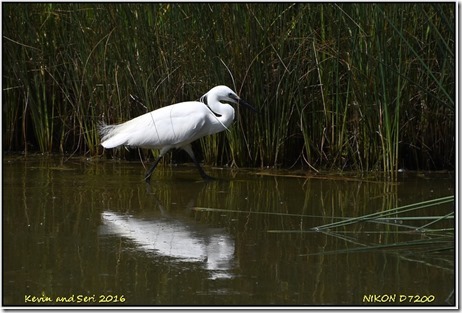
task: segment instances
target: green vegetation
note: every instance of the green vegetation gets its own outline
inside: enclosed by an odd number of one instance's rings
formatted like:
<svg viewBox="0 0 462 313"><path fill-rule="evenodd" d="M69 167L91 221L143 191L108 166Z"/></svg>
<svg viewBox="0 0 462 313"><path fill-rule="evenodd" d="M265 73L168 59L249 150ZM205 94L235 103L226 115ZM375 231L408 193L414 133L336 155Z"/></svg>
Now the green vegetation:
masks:
<svg viewBox="0 0 462 313"><path fill-rule="evenodd" d="M105 3L3 3L3 150L75 153L96 156L102 153L97 130L97 122L119 123L151 110L180 101L197 99L215 85L226 84L260 110L258 116L242 111L232 131L201 140L202 156L206 164L270 167L301 165L316 169L384 171L392 178L400 167L415 169L453 169L455 161L455 3L341 3L311 4L176 3L111 4ZM109 152L119 157L127 157L124 148ZM141 102L133 101L130 95L140 98Z"/></svg>
<svg viewBox="0 0 462 313"><path fill-rule="evenodd" d="M404 250L409 257L410 255L422 258L429 256L433 257L446 254L454 253L454 214L453 205L446 209L444 204L449 203L454 204L454 195L439 198L420 202L357 217L347 219L313 228L314 231L345 240L351 245L344 249L338 249L334 251L325 251L313 254L327 254L350 253L373 251L385 251L397 253ZM435 216L425 210L430 207L435 207L448 210L444 216ZM361 242L360 238L365 235L371 236L376 235L380 236L380 240L373 244ZM366 223L378 225L374 230L367 229ZM416 216L417 211L423 215Z"/></svg>

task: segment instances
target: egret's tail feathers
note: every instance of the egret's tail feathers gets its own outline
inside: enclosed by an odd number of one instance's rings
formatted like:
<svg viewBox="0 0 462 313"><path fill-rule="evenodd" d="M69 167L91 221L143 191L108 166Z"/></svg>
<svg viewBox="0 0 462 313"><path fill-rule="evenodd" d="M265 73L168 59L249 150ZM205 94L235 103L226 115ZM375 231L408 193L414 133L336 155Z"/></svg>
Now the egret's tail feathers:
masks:
<svg viewBox="0 0 462 313"><path fill-rule="evenodd" d="M101 122L98 126L99 132L101 137L101 145L105 148L114 148L118 146L126 144L126 139L119 131L120 125L109 125L103 122Z"/></svg>

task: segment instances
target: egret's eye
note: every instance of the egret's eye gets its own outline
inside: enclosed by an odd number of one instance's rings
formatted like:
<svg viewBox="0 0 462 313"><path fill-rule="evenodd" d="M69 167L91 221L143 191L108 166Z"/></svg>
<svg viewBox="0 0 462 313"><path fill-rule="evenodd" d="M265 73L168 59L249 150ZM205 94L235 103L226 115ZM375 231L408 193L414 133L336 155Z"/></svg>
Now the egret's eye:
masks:
<svg viewBox="0 0 462 313"><path fill-rule="evenodd" d="M239 102L239 99L235 94L231 93L229 93L228 95L228 99L229 98L237 102L238 100Z"/></svg>

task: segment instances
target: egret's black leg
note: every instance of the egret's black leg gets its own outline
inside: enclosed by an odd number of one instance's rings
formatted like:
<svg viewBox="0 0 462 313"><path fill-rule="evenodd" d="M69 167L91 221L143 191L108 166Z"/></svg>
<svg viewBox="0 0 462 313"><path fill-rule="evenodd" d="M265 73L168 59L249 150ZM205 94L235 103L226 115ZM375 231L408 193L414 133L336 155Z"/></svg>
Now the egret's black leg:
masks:
<svg viewBox="0 0 462 313"><path fill-rule="evenodd" d="M210 180L214 180L214 178L206 174L202 167L201 167L199 163L195 158L196 157L192 156L192 159L196 166L202 178L206 181Z"/></svg>
<svg viewBox="0 0 462 313"><path fill-rule="evenodd" d="M154 170L158 164L163 155L160 155L157 159L149 169L146 173L144 178L145 182L149 184L150 182L151 176Z"/></svg>
<svg viewBox="0 0 462 313"><path fill-rule="evenodd" d="M182 148L189 154L189 155L193 161L197 168L202 178L206 181L210 180L214 180L214 178L206 174L202 167L201 167L199 163L196 159L194 153L193 153L191 145L188 145Z"/></svg>

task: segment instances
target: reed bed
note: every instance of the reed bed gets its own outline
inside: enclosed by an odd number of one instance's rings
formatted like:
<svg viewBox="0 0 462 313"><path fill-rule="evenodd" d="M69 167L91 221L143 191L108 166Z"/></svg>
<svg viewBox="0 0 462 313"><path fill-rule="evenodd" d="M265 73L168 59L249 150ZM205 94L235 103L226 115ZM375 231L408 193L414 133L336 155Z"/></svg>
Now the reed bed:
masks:
<svg viewBox="0 0 462 313"><path fill-rule="evenodd" d="M151 110L180 101L197 99L214 85L226 84L260 110L260 114L238 111L238 119L231 131L203 139L195 149L200 150L205 163L234 166L281 167L304 166L308 169L383 171L393 178L399 168L420 169L454 169L455 163L455 3L327 3L323 4L283 3L261 4L227 3L3 3L3 151L31 151L98 156L103 152L97 132L97 122L119 123ZM138 153L128 154L123 148L106 153L116 157L138 157Z"/></svg>

